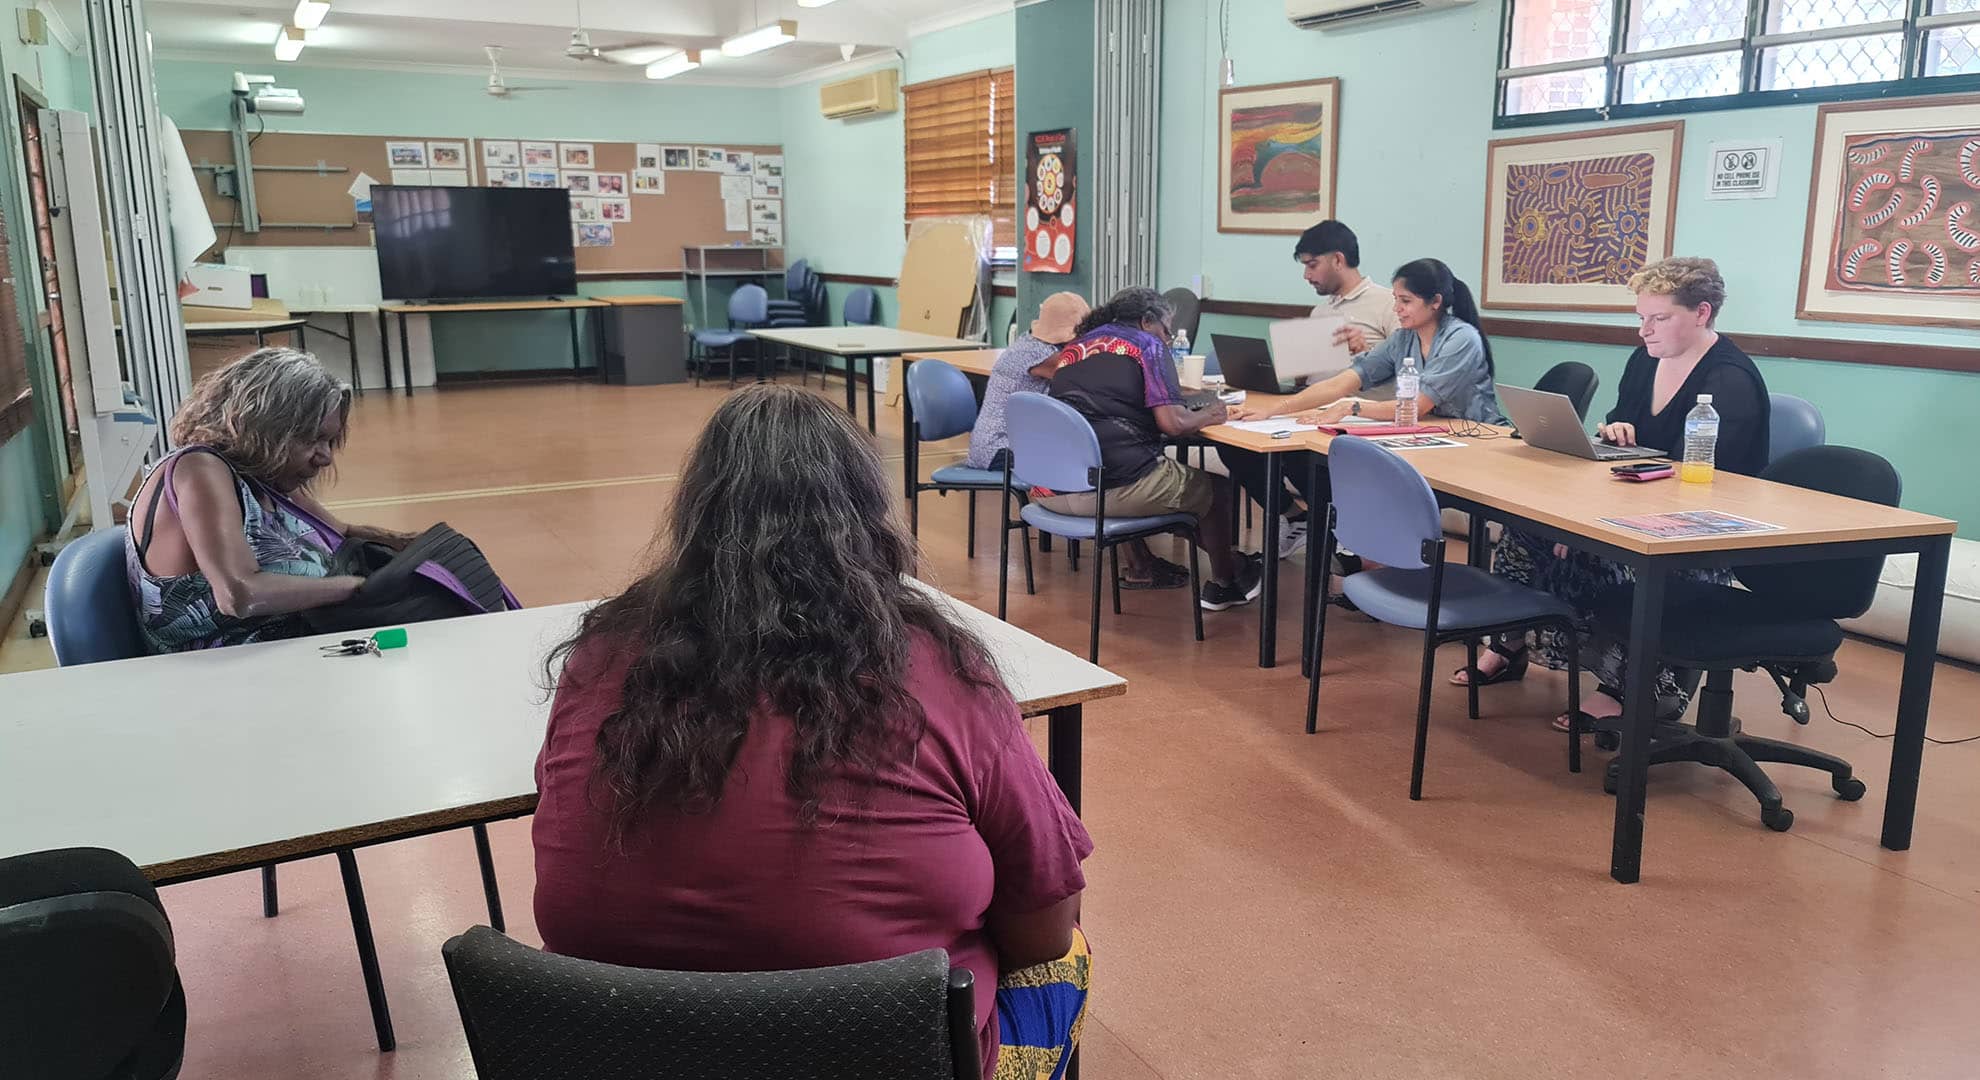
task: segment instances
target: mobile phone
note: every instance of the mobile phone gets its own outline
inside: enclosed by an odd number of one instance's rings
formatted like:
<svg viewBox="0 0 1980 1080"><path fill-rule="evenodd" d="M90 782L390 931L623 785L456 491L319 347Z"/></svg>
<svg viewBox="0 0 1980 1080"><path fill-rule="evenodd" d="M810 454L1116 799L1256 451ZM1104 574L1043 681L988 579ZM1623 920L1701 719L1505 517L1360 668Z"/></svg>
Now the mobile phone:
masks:
<svg viewBox="0 0 1980 1080"><path fill-rule="evenodd" d="M1655 463L1639 463L1612 467L1612 474L1615 479L1634 482L1645 482L1675 476L1675 466L1667 461Z"/></svg>

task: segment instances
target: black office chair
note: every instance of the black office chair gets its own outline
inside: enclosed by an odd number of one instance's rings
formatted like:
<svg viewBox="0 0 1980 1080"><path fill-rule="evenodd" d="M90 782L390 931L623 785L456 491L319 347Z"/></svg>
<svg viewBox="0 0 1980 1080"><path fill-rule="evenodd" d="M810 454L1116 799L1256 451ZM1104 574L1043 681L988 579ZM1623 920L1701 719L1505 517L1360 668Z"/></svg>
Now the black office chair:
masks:
<svg viewBox="0 0 1980 1080"><path fill-rule="evenodd" d="M1191 290L1182 286L1165 291L1162 295L1174 308L1172 329L1187 332L1193 350L1202 351L1197 341L1200 322L1200 298Z"/></svg>
<svg viewBox="0 0 1980 1080"><path fill-rule="evenodd" d="M154 888L130 859L102 848L71 848L0 858L0 983L8 1003L0 1009L0 1076L55 1080L171 1080L179 1074L184 1048L187 1012L177 974L172 931Z"/></svg>
<svg viewBox="0 0 1980 1080"><path fill-rule="evenodd" d="M1535 390L1560 394L1570 398L1578 415L1585 420L1600 383L1599 375L1589 365L1579 362L1563 362L1549 369L1534 386Z"/></svg>
<svg viewBox="0 0 1980 1080"><path fill-rule="evenodd" d="M1735 567L1742 589L1691 582L1671 583L1657 654L1668 665L1707 672L1694 725L1659 722L1652 733L1649 764L1687 761L1713 765L1737 777L1760 801L1762 822L1777 832L1791 828L1793 816L1759 762L1788 764L1829 771L1836 795L1849 802L1866 793L1848 761L1797 744L1743 734L1732 712L1733 669L1764 669L1781 690L1783 710L1798 723L1807 724L1806 686L1832 681L1837 672L1833 657L1844 637L1836 620L1857 617L1869 608L1877 588L1883 556ZM1899 504L1902 480L1887 460L1866 451L1836 446L1817 446L1791 453L1768 467L1760 476L1772 481L1890 506ZM1618 592L1599 614L1606 625L1619 634L1627 631L1630 604L1626 590ZM1610 763L1604 787L1613 794L1619 775L1619 762Z"/></svg>
<svg viewBox="0 0 1980 1080"><path fill-rule="evenodd" d="M865 964L762 973L690 973L622 967L542 952L479 925L447 942L442 950L479 1080L703 1080L799 1076L821 1080L888 1078L913 1080L981 1080L971 973L967 968L951 969L946 952L936 949Z"/></svg>

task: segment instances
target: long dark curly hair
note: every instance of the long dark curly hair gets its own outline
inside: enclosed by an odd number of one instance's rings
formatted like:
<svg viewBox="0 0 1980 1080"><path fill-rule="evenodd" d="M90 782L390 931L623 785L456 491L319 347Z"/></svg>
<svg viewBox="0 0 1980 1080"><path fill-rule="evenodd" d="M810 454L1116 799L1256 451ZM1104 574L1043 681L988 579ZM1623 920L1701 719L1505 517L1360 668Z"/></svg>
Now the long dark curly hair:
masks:
<svg viewBox="0 0 1980 1080"><path fill-rule="evenodd" d="M871 776L912 757L925 729L926 715L905 684L914 632L926 633L957 676L973 686L1001 686L982 642L950 618L937 599L908 582L917 565L917 547L894 513L892 485L872 442L844 411L796 388L763 385L736 392L716 411L690 452L661 537L656 566L622 593L589 611L575 636L552 651L551 665L589 643L632 656L618 709L600 727L593 784L610 796L613 841L620 844L657 807L702 814L715 806L754 715L767 708L790 718L796 732L785 782L806 824L815 822L824 793L841 778Z"/></svg>

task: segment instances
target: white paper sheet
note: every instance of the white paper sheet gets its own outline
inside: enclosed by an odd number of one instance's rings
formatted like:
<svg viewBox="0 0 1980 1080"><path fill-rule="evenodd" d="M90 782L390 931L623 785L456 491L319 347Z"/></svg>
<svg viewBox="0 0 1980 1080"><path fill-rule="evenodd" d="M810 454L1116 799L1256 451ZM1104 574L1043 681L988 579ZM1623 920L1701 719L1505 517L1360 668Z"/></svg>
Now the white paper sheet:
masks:
<svg viewBox="0 0 1980 1080"><path fill-rule="evenodd" d="M749 232L748 199L724 199L725 229L730 232Z"/></svg>
<svg viewBox="0 0 1980 1080"><path fill-rule="evenodd" d="M723 175L720 179L721 196L726 200L741 200L746 201L752 197L753 186L751 177L747 175Z"/></svg>
<svg viewBox="0 0 1980 1080"><path fill-rule="evenodd" d="M1323 316L1275 321L1267 326L1274 368L1281 379L1329 377L1344 370L1350 365L1352 357L1346 345L1333 342L1334 334L1346 324L1342 316Z"/></svg>
<svg viewBox="0 0 1980 1080"><path fill-rule="evenodd" d="M433 186L452 186L459 187L468 186L468 174L466 170L458 169L434 169L429 172L430 182Z"/></svg>
<svg viewBox="0 0 1980 1080"><path fill-rule="evenodd" d="M661 156L659 143L636 143L634 170L657 170L661 168Z"/></svg>
<svg viewBox="0 0 1980 1080"><path fill-rule="evenodd" d="M391 170L391 184L401 186L427 186L431 184L431 175L427 169L400 169L396 168Z"/></svg>
<svg viewBox="0 0 1980 1080"><path fill-rule="evenodd" d="M1228 426L1240 430L1263 434L1276 434L1280 432L1303 432L1319 430L1316 426L1297 423L1292 417L1273 417L1257 420L1228 421Z"/></svg>

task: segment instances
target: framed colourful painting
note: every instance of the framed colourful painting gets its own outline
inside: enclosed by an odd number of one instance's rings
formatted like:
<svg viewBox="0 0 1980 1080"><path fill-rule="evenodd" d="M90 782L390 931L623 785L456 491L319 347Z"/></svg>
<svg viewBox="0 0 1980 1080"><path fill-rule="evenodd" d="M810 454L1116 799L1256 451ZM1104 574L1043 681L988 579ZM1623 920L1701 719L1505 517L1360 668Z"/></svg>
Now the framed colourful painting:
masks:
<svg viewBox="0 0 1980 1080"><path fill-rule="evenodd" d="M1824 105L1818 112L1808 217L1797 316L1807 320L1980 327L1980 95Z"/></svg>
<svg viewBox="0 0 1980 1080"><path fill-rule="evenodd" d="M1219 197L1218 230L1230 233L1297 233L1334 214L1338 153L1339 79L1316 80L1220 90Z"/></svg>
<svg viewBox="0 0 1980 1080"><path fill-rule="evenodd" d="M1489 144L1482 305L1496 308L1631 311L1635 301L1626 284L1643 266L1671 255L1684 122L1672 122L1493 141Z"/></svg>

